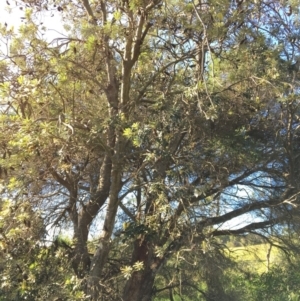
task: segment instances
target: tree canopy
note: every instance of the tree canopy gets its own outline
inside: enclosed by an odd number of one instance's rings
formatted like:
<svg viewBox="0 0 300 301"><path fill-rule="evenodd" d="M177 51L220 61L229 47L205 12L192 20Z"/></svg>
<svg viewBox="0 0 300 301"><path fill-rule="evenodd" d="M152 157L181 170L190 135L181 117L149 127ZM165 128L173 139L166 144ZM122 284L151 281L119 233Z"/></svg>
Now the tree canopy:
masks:
<svg viewBox="0 0 300 301"><path fill-rule="evenodd" d="M0 156L1 203L0 220L1 251L4 259L0 267L10 280L0 289L6 292L7 300L17 300L15 295L8 294L17 274L24 275L16 283L19 299L42 300L54 291L63 300L103 300L148 301L161 291L174 288L172 281L164 287L160 278L170 264L176 266L188 256L193 259L193 269L200 269L201 254L211 251L217 237L254 233L268 240L290 228L298 232L300 150L299 70L299 1L249 0L234 1L226 0L197 1L161 0L72 0L17 0L7 6L15 6L24 11L23 23L17 31L6 24L0 24L1 48L0 59ZM40 21L44 11L60 17L65 31L50 43L43 33L46 29ZM54 229L66 229L73 239L49 241ZM198 290L191 277L185 282L192 289ZM234 219L242 222L231 227ZM38 289L45 282L44 290Z"/></svg>

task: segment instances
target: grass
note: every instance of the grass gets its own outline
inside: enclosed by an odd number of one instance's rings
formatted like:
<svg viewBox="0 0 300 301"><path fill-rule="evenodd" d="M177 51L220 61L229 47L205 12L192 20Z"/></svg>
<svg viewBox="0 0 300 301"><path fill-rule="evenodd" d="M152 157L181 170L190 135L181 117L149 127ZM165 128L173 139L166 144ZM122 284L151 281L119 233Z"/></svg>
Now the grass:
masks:
<svg viewBox="0 0 300 301"><path fill-rule="evenodd" d="M245 267L248 267L257 272L260 273L266 272L271 265L275 263L279 260L281 256L280 249L273 247L270 249L270 244L259 244L255 245L251 245L243 247L235 247L229 248L228 252L228 256L235 261L241 264ZM268 254L270 255L268 260Z"/></svg>

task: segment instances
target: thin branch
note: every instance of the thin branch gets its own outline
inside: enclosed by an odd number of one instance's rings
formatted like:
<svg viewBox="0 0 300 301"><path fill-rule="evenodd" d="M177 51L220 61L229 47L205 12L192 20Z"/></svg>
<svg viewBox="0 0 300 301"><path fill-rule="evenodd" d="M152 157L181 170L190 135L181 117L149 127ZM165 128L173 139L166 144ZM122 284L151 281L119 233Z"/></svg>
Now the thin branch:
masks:
<svg viewBox="0 0 300 301"><path fill-rule="evenodd" d="M266 221L254 223L252 223L243 227L239 229L232 230L228 229L224 230L216 230L211 233L212 236L232 235L237 235L247 233L252 231L255 230L266 228L274 224L280 220L281 219L275 218L277 219L273 219Z"/></svg>
<svg viewBox="0 0 300 301"><path fill-rule="evenodd" d="M123 211L131 220L136 221L136 217L135 219L134 213L133 215L128 208L120 201L119 200L119 205L120 207Z"/></svg>

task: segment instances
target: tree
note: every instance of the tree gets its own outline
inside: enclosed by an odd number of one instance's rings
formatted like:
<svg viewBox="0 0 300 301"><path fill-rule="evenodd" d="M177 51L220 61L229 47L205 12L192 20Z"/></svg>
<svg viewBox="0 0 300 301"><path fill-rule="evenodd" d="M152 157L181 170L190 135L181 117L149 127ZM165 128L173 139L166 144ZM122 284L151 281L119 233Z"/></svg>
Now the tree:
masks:
<svg viewBox="0 0 300 301"><path fill-rule="evenodd" d="M70 263L86 294L92 300L150 300L155 290L153 286L160 269L183 250L200 251L213 237L265 231L272 227L293 223L299 194L299 161L298 54L299 50L297 24L298 3L284 4L279 1L218 1L204 2L147 0L113 1L25 1L15 1L24 11L25 21L18 34L5 25L1 25L1 34L4 47L1 56L1 158L0 163L4 197L8 197L16 203L23 203L24 194L34 210L42 210L43 224L48 227L70 227L74 236ZM38 23L39 15L47 10L60 15L66 24L67 36L60 37L49 43L42 37L43 25ZM237 217L244 218L246 213L256 219L233 230L222 225ZM98 234L97 246L89 247L88 238L92 229ZM94 226L100 215L101 228Z"/></svg>

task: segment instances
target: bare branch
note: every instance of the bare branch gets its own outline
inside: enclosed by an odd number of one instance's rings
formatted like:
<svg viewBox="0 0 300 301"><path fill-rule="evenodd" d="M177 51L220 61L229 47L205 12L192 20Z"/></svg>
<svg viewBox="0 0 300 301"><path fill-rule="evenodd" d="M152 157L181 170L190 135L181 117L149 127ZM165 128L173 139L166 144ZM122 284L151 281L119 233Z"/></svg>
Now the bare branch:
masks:
<svg viewBox="0 0 300 301"><path fill-rule="evenodd" d="M88 14L91 18L92 21L96 24L95 18L89 2L89 0L82 0L82 4L83 4Z"/></svg>

